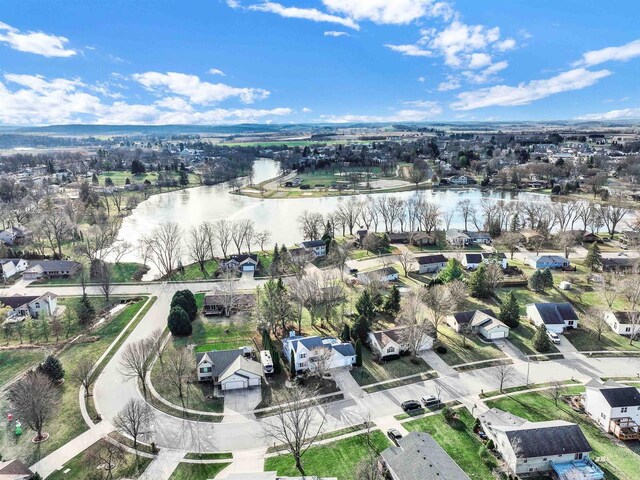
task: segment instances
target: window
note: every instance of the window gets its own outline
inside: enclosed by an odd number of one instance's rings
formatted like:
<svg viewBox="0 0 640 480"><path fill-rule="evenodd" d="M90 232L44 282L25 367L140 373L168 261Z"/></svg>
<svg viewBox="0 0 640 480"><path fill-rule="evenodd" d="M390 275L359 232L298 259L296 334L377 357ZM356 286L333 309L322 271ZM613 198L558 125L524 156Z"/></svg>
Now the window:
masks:
<svg viewBox="0 0 640 480"><path fill-rule="evenodd" d="M523 463L527 463L528 461L529 460L525 458L523 461Z"/></svg>
<svg viewBox="0 0 640 480"><path fill-rule="evenodd" d="M389 346L391 347L388 347L387 351L388 353L392 353L395 352L395 348L393 346Z"/></svg>
<svg viewBox="0 0 640 480"><path fill-rule="evenodd" d="M630 332L631 330L631 328L630 327L626 327L625 330L626 332Z"/></svg>
<svg viewBox="0 0 640 480"><path fill-rule="evenodd" d="M201 367L200 369L200 373L211 373L212 370L211 367Z"/></svg>
<svg viewBox="0 0 640 480"><path fill-rule="evenodd" d="M574 460L579 460L583 458L583 453L576 453L574 458L576 459Z"/></svg>
<svg viewBox="0 0 640 480"><path fill-rule="evenodd" d="M544 456L543 461L547 461L547 457L545 457Z"/></svg>
<svg viewBox="0 0 640 480"><path fill-rule="evenodd" d="M627 407L621 407L621 413L626 413L628 409Z"/></svg>
<svg viewBox="0 0 640 480"><path fill-rule="evenodd" d="M306 358L307 354L306 356L306 353L302 353L304 354L300 354L300 359L302 359Z"/></svg>
<svg viewBox="0 0 640 480"><path fill-rule="evenodd" d="M601 412L601 418L605 419L606 417L604 412Z"/></svg>
<svg viewBox="0 0 640 480"><path fill-rule="evenodd" d="M35 308L38 309L40 308L40 303L38 302L35 303Z"/></svg>

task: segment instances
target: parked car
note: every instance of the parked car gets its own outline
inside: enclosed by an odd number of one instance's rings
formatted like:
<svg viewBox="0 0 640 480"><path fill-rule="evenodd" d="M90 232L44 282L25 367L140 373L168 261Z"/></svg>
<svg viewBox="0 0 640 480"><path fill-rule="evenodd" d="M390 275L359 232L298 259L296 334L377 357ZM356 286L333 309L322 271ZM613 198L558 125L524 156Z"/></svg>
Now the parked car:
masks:
<svg viewBox="0 0 640 480"><path fill-rule="evenodd" d="M421 398L422 404L426 407L431 407L436 406L440 404L440 400L434 395L426 395Z"/></svg>
<svg viewBox="0 0 640 480"><path fill-rule="evenodd" d="M549 331L547 331L547 334L552 343L556 344L560 344L561 341L559 336L557 333Z"/></svg>
<svg viewBox="0 0 640 480"><path fill-rule="evenodd" d="M392 429L387 430L387 435L392 442L398 446L399 446L398 441L401 437L402 439L402 434L396 429L394 428L390 428Z"/></svg>
<svg viewBox="0 0 640 480"><path fill-rule="evenodd" d="M413 400L409 400L402 403L401 406L404 411L407 412L418 410L422 408L422 406L419 401Z"/></svg>

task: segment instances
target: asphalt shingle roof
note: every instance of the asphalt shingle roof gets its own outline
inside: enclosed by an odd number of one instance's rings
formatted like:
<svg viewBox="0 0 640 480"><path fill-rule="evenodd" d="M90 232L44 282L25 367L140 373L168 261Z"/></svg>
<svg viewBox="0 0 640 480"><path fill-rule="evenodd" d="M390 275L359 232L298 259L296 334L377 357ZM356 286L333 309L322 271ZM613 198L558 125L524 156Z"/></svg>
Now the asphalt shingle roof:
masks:
<svg viewBox="0 0 640 480"><path fill-rule="evenodd" d="M213 351L198 353L196 355L196 363L199 364L204 356L207 355L213 364L211 373L214 378L219 376L240 356L242 356L242 349L236 349L234 350L229 350Z"/></svg>
<svg viewBox="0 0 640 480"><path fill-rule="evenodd" d="M600 391L608 403L612 408L636 406L640 406L640 393L636 387L619 387L617 388L605 388L600 390Z"/></svg>
<svg viewBox="0 0 640 480"><path fill-rule="evenodd" d="M497 318L497 315L490 309L484 309L482 310L476 310L461 312L457 312L453 314L453 316L458 324L463 325L461 324L466 324L470 322L478 311L483 313L494 318Z"/></svg>
<svg viewBox="0 0 640 480"><path fill-rule="evenodd" d="M570 303L538 303L533 305L538 311L544 323L549 325L556 324L564 324L565 321L570 320L578 320L578 316Z"/></svg>
<svg viewBox="0 0 640 480"><path fill-rule="evenodd" d="M593 450L578 425L557 421L555 422L538 422L511 430L505 432L518 458L546 457L565 454L588 452Z"/></svg>
<svg viewBox="0 0 640 480"><path fill-rule="evenodd" d="M418 257L417 258L417 263L421 265L439 263L446 263L448 260L444 255L440 254L436 254L434 255L429 255Z"/></svg>

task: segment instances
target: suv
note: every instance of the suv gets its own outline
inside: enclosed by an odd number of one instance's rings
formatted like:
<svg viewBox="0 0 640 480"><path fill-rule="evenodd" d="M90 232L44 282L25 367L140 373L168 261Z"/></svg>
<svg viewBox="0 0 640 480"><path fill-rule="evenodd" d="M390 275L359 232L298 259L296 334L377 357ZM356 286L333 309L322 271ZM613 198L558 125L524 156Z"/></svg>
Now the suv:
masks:
<svg viewBox="0 0 640 480"><path fill-rule="evenodd" d="M399 446L398 441L401 437L402 439L402 434L396 429L394 428L390 428L392 429L387 430L387 435L392 442L397 446Z"/></svg>
<svg viewBox="0 0 640 480"><path fill-rule="evenodd" d="M422 404L426 407L432 407L437 406L440 404L440 400L434 395L426 395L421 398Z"/></svg>
<svg viewBox="0 0 640 480"><path fill-rule="evenodd" d="M415 400L410 400L403 402L401 405L402 409L406 412L418 410L422 408L421 403Z"/></svg>
<svg viewBox="0 0 640 480"><path fill-rule="evenodd" d="M557 333L549 331L547 331L547 335L553 344L560 344L561 341L559 336Z"/></svg>

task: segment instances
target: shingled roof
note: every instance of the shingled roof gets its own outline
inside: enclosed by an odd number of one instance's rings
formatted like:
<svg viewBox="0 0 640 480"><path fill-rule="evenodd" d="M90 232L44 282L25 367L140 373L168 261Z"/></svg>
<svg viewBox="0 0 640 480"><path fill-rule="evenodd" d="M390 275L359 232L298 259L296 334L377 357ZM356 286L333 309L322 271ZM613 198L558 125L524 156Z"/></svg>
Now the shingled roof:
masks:
<svg viewBox="0 0 640 480"><path fill-rule="evenodd" d="M637 388L629 386L630 387L624 387L604 388L600 390L601 393L611 408L636 406L640 406L640 393Z"/></svg>
<svg viewBox="0 0 640 480"><path fill-rule="evenodd" d="M568 454L590 452L592 448L578 425L558 420L546 422L528 422L518 427L508 427L503 429L515 453L517 458L524 458L545 457Z"/></svg>

